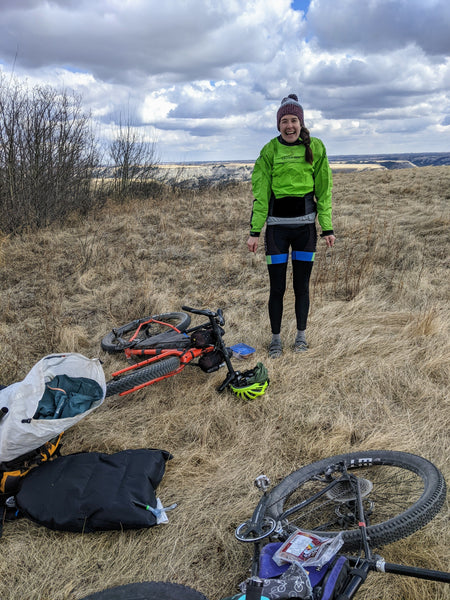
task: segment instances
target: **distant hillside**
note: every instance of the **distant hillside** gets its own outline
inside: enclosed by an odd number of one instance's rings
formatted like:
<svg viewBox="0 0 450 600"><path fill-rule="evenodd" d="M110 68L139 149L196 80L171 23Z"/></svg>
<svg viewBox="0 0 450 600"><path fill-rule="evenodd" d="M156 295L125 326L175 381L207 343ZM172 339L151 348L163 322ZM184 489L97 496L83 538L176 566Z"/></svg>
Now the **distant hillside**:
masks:
<svg viewBox="0 0 450 600"><path fill-rule="evenodd" d="M203 162L168 164L162 164L159 168L164 178L170 183L174 183L191 188L201 188L205 186L210 186L212 182L217 185L226 185L233 182L244 182L250 180L255 161L224 161L219 163ZM428 166L437 166L450 165L450 153L424 153L373 155L329 156L332 172L347 172L380 169L387 170L423 167Z"/></svg>
<svg viewBox="0 0 450 600"><path fill-rule="evenodd" d="M332 167L336 164L346 164L351 167L355 166L363 167L365 166L369 168L375 166L375 168L398 169L431 166L439 166L450 165L450 153L400 153L402 154L372 155L364 155L330 156L330 163Z"/></svg>

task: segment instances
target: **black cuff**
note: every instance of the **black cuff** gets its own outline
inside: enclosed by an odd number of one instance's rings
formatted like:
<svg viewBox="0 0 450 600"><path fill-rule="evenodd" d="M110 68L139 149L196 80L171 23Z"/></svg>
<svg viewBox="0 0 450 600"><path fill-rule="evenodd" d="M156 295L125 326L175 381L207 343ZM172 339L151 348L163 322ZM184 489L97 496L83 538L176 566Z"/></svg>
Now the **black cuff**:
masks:
<svg viewBox="0 0 450 600"><path fill-rule="evenodd" d="M250 232L250 237L260 237L260 232Z"/></svg>
<svg viewBox="0 0 450 600"><path fill-rule="evenodd" d="M324 236L334 235L334 231L332 230L325 230L327 231L323 231L320 235L320 237L326 237Z"/></svg>

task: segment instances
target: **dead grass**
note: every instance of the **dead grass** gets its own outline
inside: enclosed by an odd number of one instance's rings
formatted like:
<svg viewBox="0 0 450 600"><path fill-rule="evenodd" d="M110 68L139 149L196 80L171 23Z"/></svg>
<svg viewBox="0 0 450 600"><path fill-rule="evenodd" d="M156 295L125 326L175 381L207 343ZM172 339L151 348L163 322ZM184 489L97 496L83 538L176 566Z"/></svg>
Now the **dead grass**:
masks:
<svg viewBox="0 0 450 600"><path fill-rule="evenodd" d="M375 448L402 450L420 454L435 462L449 480L449 310L448 245L450 167L335 174L334 221L339 240L332 252L320 247L313 272L311 313L308 334L311 351L299 357L288 348L295 332L292 291L287 292L283 330L286 352L281 360L269 362L264 351L269 337L267 314L268 281L262 253L253 257L245 249L251 199L249 186L197 196L191 194L158 201L133 201L121 206L107 205L97 214L62 228L53 227L35 234L0 239L0 382L7 385L23 378L35 362L51 352L78 351L90 357L101 356L107 375L123 362L100 351L100 339L111 327L141 315L180 309L182 304L225 309L227 343L245 342L258 348L253 363L261 359L270 369L271 383L265 397L243 405L231 395L214 391L224 374L207 375L194 369L130 396L109 398L99 409L65 434L64 454L80 451L114 452L126 448L150 447L168 449L173 455L158 492L164 504L178 503L178 508L169 514L169 524L148 530L79 535L47 530L24 520L6 524L1 542L0 595L3 600L74 600L110 586L145 580L169 580L192 586L215 600L236 592L236 585L247 576L251 549L234 541L234 528L249 516L259 497L252 480L263 471L275 482L291 471L314 460L346 451ZM385 560L448 570L448 504L427 528L384 549ZM448 586L373 574L359 595L360 600L450 598Z"/></svg>

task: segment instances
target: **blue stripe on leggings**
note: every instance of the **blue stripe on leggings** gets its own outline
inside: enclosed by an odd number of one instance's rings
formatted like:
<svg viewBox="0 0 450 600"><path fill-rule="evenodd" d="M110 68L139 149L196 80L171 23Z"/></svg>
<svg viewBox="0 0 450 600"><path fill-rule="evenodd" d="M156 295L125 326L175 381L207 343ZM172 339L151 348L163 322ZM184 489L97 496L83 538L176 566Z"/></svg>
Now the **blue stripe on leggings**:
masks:
<svg viewBox="0 0 450 600"><path fill-rule="evenodd" d="M309 262L314 261L315 256L315 252L297 251L293 251L292 254L292 260L303 261Z"/></svg>
<svg viewBox="0 0 450 600"><path fill-rule="evenodd" d="M288 261L289 255L287 252L286 254L268 255L266 257L266 261L268 265L273 264L280 264L287 263Z"/></svg>

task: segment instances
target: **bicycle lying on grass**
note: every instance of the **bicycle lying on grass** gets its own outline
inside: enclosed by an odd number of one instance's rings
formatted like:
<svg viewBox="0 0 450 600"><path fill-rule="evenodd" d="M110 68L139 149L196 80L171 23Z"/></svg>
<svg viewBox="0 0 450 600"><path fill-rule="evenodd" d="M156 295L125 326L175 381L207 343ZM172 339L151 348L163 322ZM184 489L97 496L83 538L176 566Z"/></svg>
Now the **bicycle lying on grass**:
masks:
<svg viewBox="0 0 450 600"><path fill-rule="evenodd" d="M370 571L396 574L450 584L450 573L389 563L373 551L377 548L405 537L424 527L438 513L445 501L446 487L442 474L432 463L421 457L403 452L375 450L338 455L312 463L292 473L270 490L268 478L262 474L254 481L263 494L251 518L237 527L235 534L238 541L254 544L250 576L242 586L246 590L222 600L250 600L294 598L308 600L352 600ZM300 531L306 536L334 539L339 537L343 543L332 561L319 569L310 566L305 580L295 580L293 589L288 588L292 584L287 576L290 564L279 565L273 560L274 552ZM82 600L130 600L138 597L144 600L207 600L203 594L191 588L168 582L145 582L137 584L130 584L95 593Z"/></svg>
<svg viewBox="0 0 450 600"><path fill-rule="evenodd" d="M408 453L389 451L365 451L336 456L313 463L292 473L269 491L269 481L264 475L256 479L255 484L263 491L263 495L250 519L236 528L235 536L239 541L254 543L254 548L250 578L247 582L247 598L258 598L267 596L261 580L265 569L280 574L280 569L273 560L272 553L297 532L332 539L340 534L343 544L335 560L349 567L338 583L339 589L327 590L327 584L336 586L336 581L325 580L315 584L313 595L298 595L297 598L336 598L346 600L353 598L370 571L392 573L435 581L450 583L450 573L388 563L380 556L374 553L374 549L405 537L422 528L439 512L445 500L446 488L443 476L435 466L425 459ZM275 541L264 546L270 539ZM288 568L288 563L281 570Z"/></svg>
<svg viewBox="0 0 450 600"><path fill-rule="evenodd" d="M232 353L223 340L225 319L221 308L215 312L208 309L204 310L183 306L183 312L166 313L138 319L112 330L101 341L101 348L109 353L124 353L126 359L138 361L133 364L112 374L113 379L107 383L106 397L116 394L124 395L138 390L179 373L188 365L194 365L209 373L217 371L223 364L229 369L223 383L217 388L220 393L227 387L241 399L252 399L263 394L268 386L267 372L260 362L255 369L242 373L234 369L230 358ZM188 329L192 318L187 312L209 318L207 322Z"/></svg>

